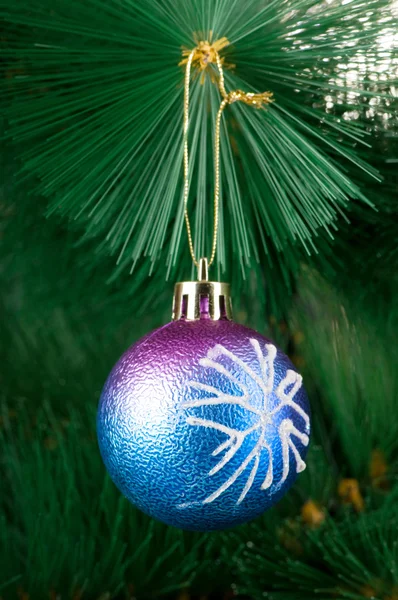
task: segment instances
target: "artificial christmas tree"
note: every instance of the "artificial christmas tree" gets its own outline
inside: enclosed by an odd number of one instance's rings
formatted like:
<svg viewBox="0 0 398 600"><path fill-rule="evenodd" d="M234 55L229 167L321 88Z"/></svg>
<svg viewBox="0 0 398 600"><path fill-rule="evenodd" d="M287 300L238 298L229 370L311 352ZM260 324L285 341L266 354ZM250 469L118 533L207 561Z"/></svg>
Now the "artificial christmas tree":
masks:
<svg viewBox="0 0 398 600"><path fill-rule="evenodd" d="M130 598L235 595L281 599L372 598L394 600L397 596L397 475L396 274L396 155L397 15L395 3L297 0L267 1L91 0L46 2L18 0L11 5L0 0L2 61L3 152L1 293L2 389L0 488L0 596L4 598ZM219 533L187 533L150 519L131 506L116 490L100 462L95 433L95 411L104 379L122 351L144 334L170 320L173 281L193 276L184 229L183 127L184 83L188 57L195 48L191 82L189 201L193 246L198 258L212 253L215 124L221 100L216 56L221 60L227 90L243 90L244 94L268 92L271 100L262 111L236 101L223 112L220 127L220 178L217 247L211 278L232 281L236 320L275 340L303 375L312 408L313 426L306 471L279 504L251 523Z"/></svg>

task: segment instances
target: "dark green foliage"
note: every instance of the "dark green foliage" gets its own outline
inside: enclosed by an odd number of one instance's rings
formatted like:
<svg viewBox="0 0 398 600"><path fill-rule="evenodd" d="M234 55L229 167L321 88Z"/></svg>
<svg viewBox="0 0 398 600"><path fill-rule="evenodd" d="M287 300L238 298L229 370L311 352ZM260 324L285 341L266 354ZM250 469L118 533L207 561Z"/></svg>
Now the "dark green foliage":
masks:
<svg viewBox="0 0 398 600"><path fill-rule="evenodd" d="M368 157L374 131L383 131L388 125L382 117L392 111L395 49L382 41L393 36L395 21L387 0L320 3L314 0L252 1L219 0L215 2L175 0L73 1L18 0L14 3L0 2L0 14L4 19L4 97L7 102L8 136L20 145L24 181L30 172L38 177L33 187L48 198L47 214L57 213L71 219L81 239L94 241L93 264L110 254L119 262L115 277L140 265L145 255L145 270L153 272L155 263L173 270L188 256L181 217L182 92L181 46L194 47L194 36L216 39L226 35L231 44L223 53L227 62L236 66L227 72L227 87L274 91L276 101L265 112L238 105L229 108L222 146L223 189L218 260L218 270L231 272L237 281L260 261L271 276L270 263L279 263L284 278L297 271L297 259L332 240L338 218L352 197L366 203L367 186L378 179L377 169L370 165ZM208 250L211 213L209 209L213 175L212 144L215 114L221 97L208 75L193 82L191 122L192 162L191 204L198 255Z"/></svg>
<svg viewBox="0 0 398 600"><path fill-rule="evenodd" d="M121 592L126 593L130 584L132 592L140 597L164 595L182 587L189 586L199 567L206 567L199 562L203 555L204 538L169 529L134 510L118 492L105 474L98 452L94 428L95 418L93 402L83 403L80 410L65 407L63 417L55 416L45 398L51 393L43 391L43 407L32 414L29 402L20 400L9 415L4 409L2 416L1 446L6 450L2 466L1 511L1 580L6 584L6 573L12 575L16 582L36 598L46 598L52 587L64 597L71 597L80 590L95 598L108 591L113 597ZM13 584L5 597L12 597Z"/></svg>
<svg viewBox="0 0 398 600"><path fill-rule="evenodd" d="M317 530L304 529L299 519L275 523L275 515L229 535L225 534L225 558L232 550L232 559L239 576L238 591L256 598L265 597L271 600L308 600L314 598L325 600L333 598L349 598L353 599L374 598L380 599L393 598L398 580L396 569L398 559L396 538L397 528L397 494L389 504L355 518L350 514L343 515L337 522L329 519ZM242 543L242 536L247 541Z"/></svg>

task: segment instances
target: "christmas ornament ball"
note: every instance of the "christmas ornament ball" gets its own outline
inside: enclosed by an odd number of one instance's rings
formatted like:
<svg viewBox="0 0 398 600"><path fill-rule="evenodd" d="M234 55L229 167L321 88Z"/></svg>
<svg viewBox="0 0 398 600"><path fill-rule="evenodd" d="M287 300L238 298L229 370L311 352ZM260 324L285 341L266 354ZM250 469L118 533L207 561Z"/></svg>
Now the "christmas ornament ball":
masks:
<svg viewBox="0 0 398 600"><path fill-rule="evenodd" d="M305 468L304 460L309 440L310 421L308 400L300 376L288 358L270 341L255 331L226 319L215 320L202 318L195 320L176 320L146 336L128 350L114 367L103 389L98 412L98 437L101 454L112 479L124 495L144 512L166 523L183 529L205 531L227 528L255 518L278 501L292 485L298 473Z"/></svg>

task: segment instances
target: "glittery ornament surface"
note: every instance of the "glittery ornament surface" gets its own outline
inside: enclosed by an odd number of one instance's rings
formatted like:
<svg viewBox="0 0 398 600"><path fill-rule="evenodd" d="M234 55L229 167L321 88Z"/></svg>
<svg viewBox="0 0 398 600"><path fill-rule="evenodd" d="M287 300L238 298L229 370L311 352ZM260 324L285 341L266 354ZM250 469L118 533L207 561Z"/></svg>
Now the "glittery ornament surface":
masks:
<svg viewBox="0 0 398 600"><path fill-rule="evenodd" d="M125 353L113 369L104 387L98 413L98 438L103 459L114 482L128 499L146 513L169 524L186 529L205 531L230 527L256 517L280 499L305 467L304 459L309 440L309 406L301 378L287 357L270 341L254 331L227 320L200 319L196 321L178 321L170 323L142 339Z"/></svg>

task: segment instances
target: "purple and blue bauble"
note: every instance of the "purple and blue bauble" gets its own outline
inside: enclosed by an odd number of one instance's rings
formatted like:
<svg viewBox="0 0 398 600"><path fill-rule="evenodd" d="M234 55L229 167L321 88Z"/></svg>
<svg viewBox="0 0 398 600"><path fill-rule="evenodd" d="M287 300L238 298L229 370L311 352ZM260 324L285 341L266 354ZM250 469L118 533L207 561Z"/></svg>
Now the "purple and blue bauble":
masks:
<svg viewBox="0 0 398 600"><path fill-rule="evenodd" d="M124 495L144 512L166 523L183 529L205 531L227 528L255 518L276 503L292 485L298 473L305 468L304 460L309 440L310 425L308 400L300 376L288 358L270 341L256 332L229 320L225 290L219 298L210 287L210 294L197 294L200 305L194 318L187 318L188 295L181 294L181 307L177 319L150 334L131 347L121 358L109 376L102 393L98 414L98 437L102 457L112 479ZM209 310L209 304L221 301L221 310L214 319L214 310Z"/></svg>

